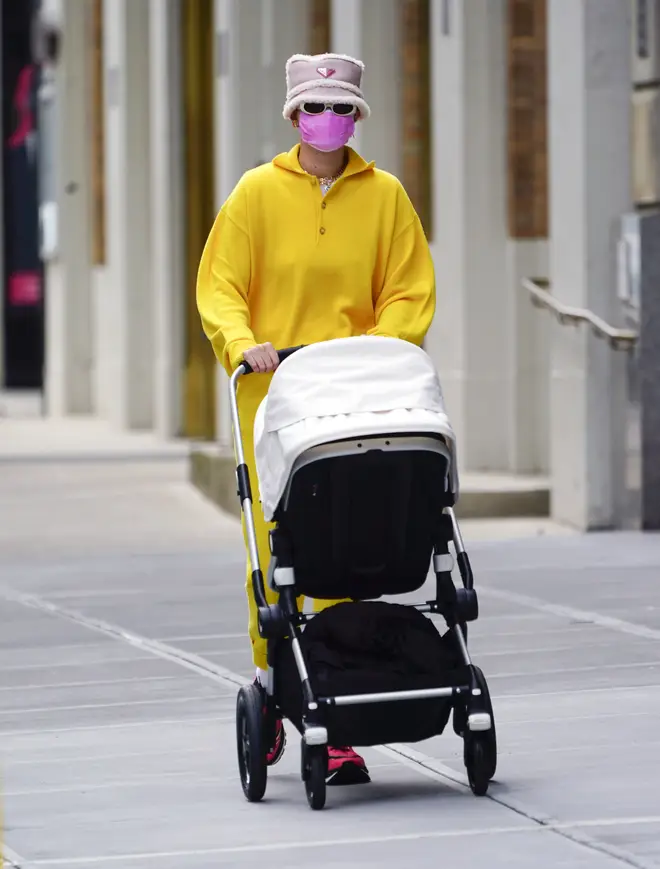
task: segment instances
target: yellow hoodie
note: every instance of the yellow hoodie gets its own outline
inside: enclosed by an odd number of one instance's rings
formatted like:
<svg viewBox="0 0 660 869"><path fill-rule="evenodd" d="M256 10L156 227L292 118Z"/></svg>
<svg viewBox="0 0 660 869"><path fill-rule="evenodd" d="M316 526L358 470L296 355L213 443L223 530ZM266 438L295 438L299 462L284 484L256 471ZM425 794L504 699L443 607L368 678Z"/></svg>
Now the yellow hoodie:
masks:
<svg viewBox="0 0 660 869"><path fill-rule="evenodd" d="M230 372L239 364L246 349L258 343L270 342L278 349L337 338L371 334L395 337L420 345L431 323L435 306L434 270L428 246L419 220L399 180L387 173L376 169L351 150L346 171L323 198L318 180L300 168L298 147L245 174L219 212L203 253L198 276L197 299L203 327L225 369ZM253 486L257 492L253 442L253 422L258 406L266 394L271 374L241 379L238 396L245 453ZM255 666L267 668L266 642L260 637L248 563L246 582L249 605L249 629ZM266 572L269 556L268 526L257 503L253 511L262 571ZM315 601L316 610L333 602ZM276 595L267 587L267 599L272 602Z"/></svg>
<svg viewBox="0 0 660 869"><path fill-rule="evenodd" d="M270 342L278 349L343 337L371 334L395 337L420 345L431 323L435 307L435 287L433 263L420 221L399 180L364 160L350 148L347 170L323 197L318 179L304 172L298 161L299 145L244 175L217 216L202 257L198 275L197 300L203 326L218 358L229 373L238 365L245 350L256 344Z"/></svg>

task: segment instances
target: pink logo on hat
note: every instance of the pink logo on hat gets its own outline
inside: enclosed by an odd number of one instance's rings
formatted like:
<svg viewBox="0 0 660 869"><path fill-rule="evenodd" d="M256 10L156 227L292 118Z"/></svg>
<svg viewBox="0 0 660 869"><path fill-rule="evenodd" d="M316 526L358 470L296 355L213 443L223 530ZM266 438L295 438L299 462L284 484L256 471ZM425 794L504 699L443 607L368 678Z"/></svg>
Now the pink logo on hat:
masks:
<svg viewBox="0 0 660 869"><path fill-rule="evenodd" d="M336 74L336 70L331 68L320 67L322 68L317 68L317 72L324 78L328 78Z"/></svg>

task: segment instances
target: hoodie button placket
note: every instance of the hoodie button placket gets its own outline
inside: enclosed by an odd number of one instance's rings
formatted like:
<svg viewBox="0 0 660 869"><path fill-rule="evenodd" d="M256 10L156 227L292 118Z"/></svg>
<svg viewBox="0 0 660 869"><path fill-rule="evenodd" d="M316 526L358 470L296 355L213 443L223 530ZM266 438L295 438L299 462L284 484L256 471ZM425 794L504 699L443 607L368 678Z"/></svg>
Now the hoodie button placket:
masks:
<svg viewBox="0 0 660 869"><path fill-rule="evenodd" d="M323 211L325 211L327 207L327 203L324 198L321 203L320 229L319 230L320 235L325 235L326 231L326 228L324 224L324 218Z"/></svg>

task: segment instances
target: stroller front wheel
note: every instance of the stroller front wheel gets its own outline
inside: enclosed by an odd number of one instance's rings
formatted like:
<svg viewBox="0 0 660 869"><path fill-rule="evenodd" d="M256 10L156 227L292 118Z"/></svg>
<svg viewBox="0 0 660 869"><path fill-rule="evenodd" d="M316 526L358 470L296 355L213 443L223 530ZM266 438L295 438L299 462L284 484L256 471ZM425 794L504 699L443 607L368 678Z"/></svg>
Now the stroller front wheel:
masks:
<svg viewBox="0 0 660 869"><path fill-rule="evenodd" d="M485 711L490 714L491 724L489 730L473 733L467 727L468 711L464 706L460 710L458 719L464 741L464 761L471 789L475 795L482 796L487 793L490 781L494 778L497 767L497 746L496 729L492 703L487 683L483 673L479 668L475 666L474 670L478 685L482 693L482 700ZM454 716L455 730L457 725L456 711Z"/></svg>
<svg viewBox="0 0 660 869"><path fill-rule="evenodd" d="M306 792L308 803L311 809L316 811L324 809L326 799L326 781L328 765L327 746L319 746L309 747L303 741L302 748L302 757L301 770Z"/></svg>
<svg viewBox="0 0 660 869"><path fill-rule="evenodd" d="M247 800L251 802L259 802L265 794L267 782L267 765L266 761L264 700L261 689L255 684L241 687L237 700L236 727L238 760L242 789Z"/></svg>
<svg viewBox="0 0 660 869"><path fill-rule="evenodd" d="M489 744L482 734L470 734L465 737L464 750L464 759L470 787L475 796L483 796L487 793L490 781L490 770L492 762L488 755Z"/></svg>

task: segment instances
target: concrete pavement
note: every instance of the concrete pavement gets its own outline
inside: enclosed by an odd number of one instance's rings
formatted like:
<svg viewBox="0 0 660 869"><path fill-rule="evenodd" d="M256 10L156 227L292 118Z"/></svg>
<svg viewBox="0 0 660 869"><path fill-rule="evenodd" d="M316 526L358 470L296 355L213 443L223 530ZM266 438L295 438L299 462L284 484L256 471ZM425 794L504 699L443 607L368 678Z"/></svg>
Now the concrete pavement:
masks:
<svg viewBox="0 0 660 869"><path fill-rule="evenodd" d="M215 867L418 867L610 869L660 866L660 736L660 539L655 536L558 534L548 523L465 524L481 593L482 617L470 632L472 655L487 673L493 694L502 757L490 798L476 799L465 788L460 743L451 733L423 744L366 751L374 782L369 787L331 790L324 813L309 812L299 777L299 744L293 733L284 760L272 771L265 803L251 807L242 798L236 767L233 717L236 683L253 671L244 634L243 551L236 522L218 513L185 483L186 463L170 456L163 462L7 462L0 467L0 744L7 855L21 867L204 869Z"/></svg>

